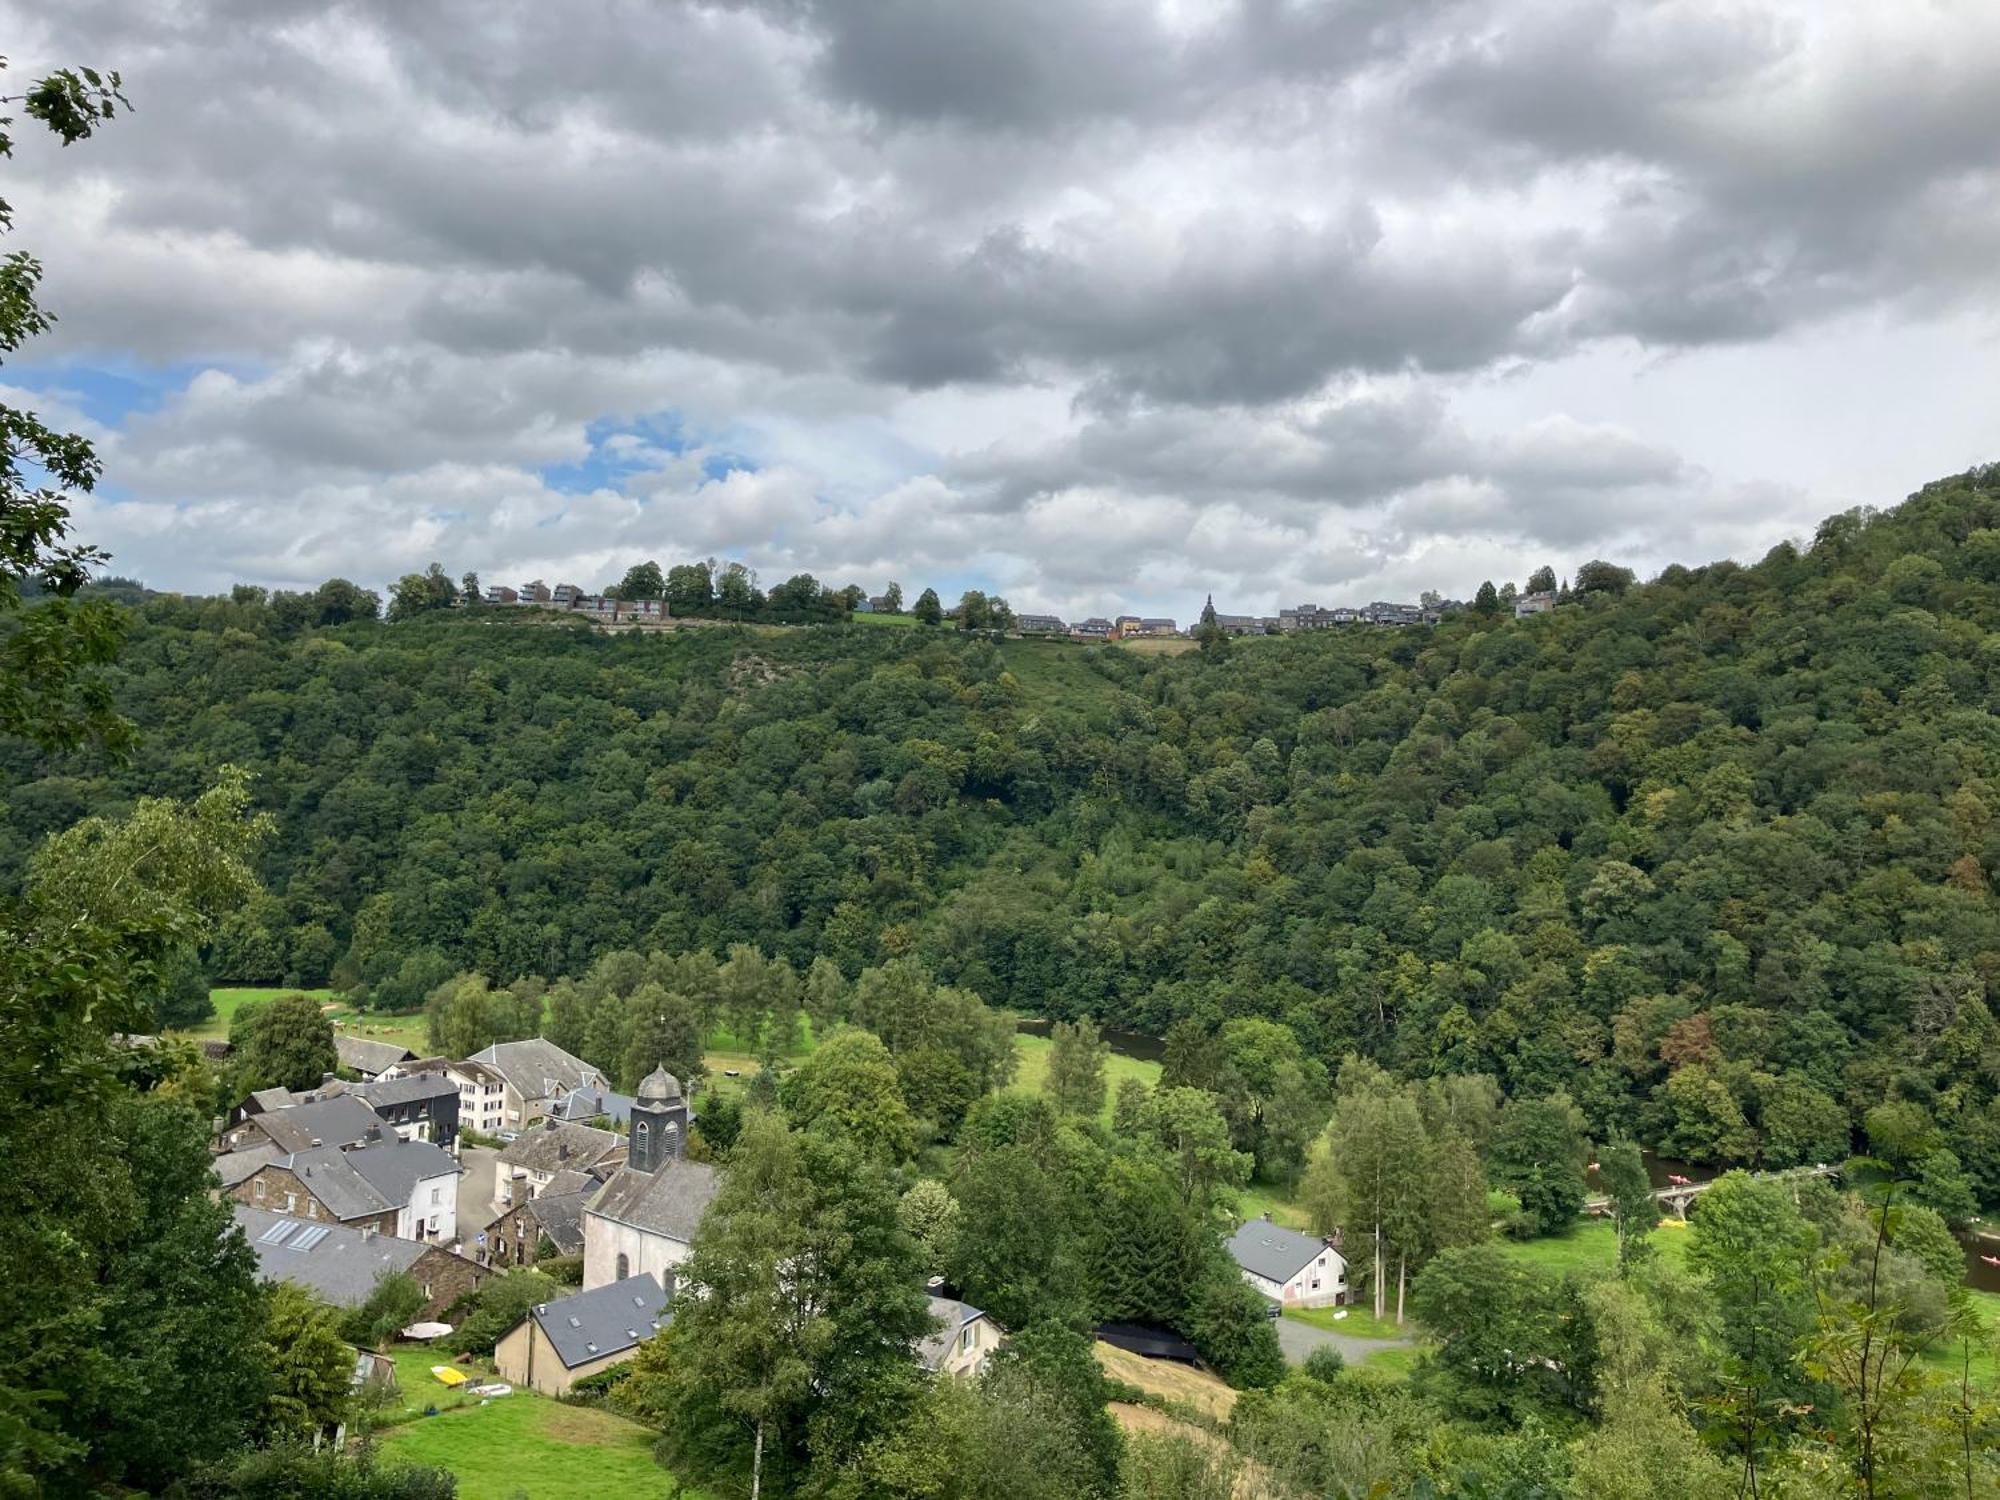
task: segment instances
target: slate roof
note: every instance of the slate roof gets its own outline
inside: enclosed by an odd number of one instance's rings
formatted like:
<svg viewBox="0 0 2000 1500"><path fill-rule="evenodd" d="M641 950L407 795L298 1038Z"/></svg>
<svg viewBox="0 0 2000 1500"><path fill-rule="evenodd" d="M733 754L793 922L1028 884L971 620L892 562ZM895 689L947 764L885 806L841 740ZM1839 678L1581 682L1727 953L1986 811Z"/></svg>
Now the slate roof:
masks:
<svg viewBox="0 0 2000 1500"><path fill-rule="evenodd" d="M344 1094L312 1102L268 1109L253 1120L280 1149L289 1152L307 1151L317 1146L331 1148L358 1143L367 1137L370 1130L384 1127L385 1122L364 1100Z"/></svg>
<svg viewBox="0 0 2000 1500"><path fill-rule="evenodd" d="M553 1173L566 1168L584 1170L627 1146L624 1138L615 1133L580 1124L550 1121L523 1132L498 1153L501 1164L523 1171Z"/></svg>
<svg viewBox="0 0 2000 1500"><path fill-rule="evenodd" d="M377 1108L415 1102L447 1096L457 1098L458 1086L448 1077L441 1074L425 1074L347 1085L345 1091Z"/></svg>
<svg viewBox="0 0 2000 1500"><path fill-rule="evenodd" d="M558 1119L585 1122L601 1116L620 1124L628 1121L634 1100L632 1096L591 1087L583 1087L572 1091L556 1104L549 1113Z"/></svg>
<svg viewBox="0 0 2000 1500"><path fill-rule="evenodd" d="M266 1143L239 1150L222 1153L215 1158L213 1164L223 1189L229 1189L248 1179L263 1166L282 1159L286 1154L274 1145Z"/></svg>
<svg viewBox="0 0 2000 1500"><path fill-rule="evenodd" d="M280 1215L240 1203L234 1207L234 1216L257 1257L260 1276L266 1280L282 1280L300 1285L336 1307L355 1307L364 1302L383 1273L408 1271L427 1250L438 1248L414 1241Z"/></svg>
<svg viewBox="0 0 2000 1500"><path fill-rule="evenodd" d="M963 1302L932 1295L928 1299L930 1315L944 1323L942 1329L925 1337L917 1347L917 1354L924 1367L934 1373L940 1370L951 1353L961 1331L966 1325L984 1318L986 1313Z"/></svg>
<svg viewBox="0 0 2000 1500"><path fill-rule="evenodd" d="M361 1073L375 1076L390 1067L414 1059L415 1055L412 1050L397 1044L350 1035L336 1031L334 1043L339 1064Z"/></svg>
<svg viewBox="0 0 2000 1500"><path fill-rule="evenodd" d="M449 1154L429 1142L401 1140L392 1136L379 1143L347 1152L329 1146L288 1155L275 1163L294 1172L341 1222L407 1207L416 1183L425 1178L457 1174L462 1170Z"/></svg>
<svg viewBox="0 0 2000 1500"><path fill-rule="evenodd" d="M253 1091L248 1097L257 1104L260 1112L289 1107L298 1102L296 1098L287 1087L272 1087Z"/></svg>
<svg viewBox="0 0 2000 1500"><path fill-rule="evenodd" d="M1281 1284L1288 1281L1329 1248L1323 1239L1306 1235L1260 1218L1248 1221L1237 1229L1228 1242L1228 1251L1243 1270Z"/></svg>
<svg viewBox="0 0 2000 1500"><path fill-rule="evenodd" d="M589 1203L586 1212L689 1244L719 1186L719 1175L711 1165L674 1159L652 1173L641 1172L628 1165L621 1167Z"/></svg>
<svg viewBox="0 0 2000 1500"><path fill-rule="evenodd" d="M538 1305L531 1314L566 1367L572 1369L637 1346L670 1320L669 1296L649 1272L552 1302Z"/></svg>
<svg viewBox="0 0 2000 1500"><path fill-rule="evenodd" d="M591 1192L588 1187L561 1192L545 1191L527 1204L527 1211L540 1233L546 1235L560 1254L571 1255L581 1253L584 1247L582 1212Z"/></svg>
<svg viewBox="0 0 2000 1500"><path fill-rule="evenodd" d="M602 1087L606 1081L600 1071L540 1037L521 1041L496 1043L473 1055L470 1061L487 1065L525 1100L548 1099L582 1086Z"/></svg>

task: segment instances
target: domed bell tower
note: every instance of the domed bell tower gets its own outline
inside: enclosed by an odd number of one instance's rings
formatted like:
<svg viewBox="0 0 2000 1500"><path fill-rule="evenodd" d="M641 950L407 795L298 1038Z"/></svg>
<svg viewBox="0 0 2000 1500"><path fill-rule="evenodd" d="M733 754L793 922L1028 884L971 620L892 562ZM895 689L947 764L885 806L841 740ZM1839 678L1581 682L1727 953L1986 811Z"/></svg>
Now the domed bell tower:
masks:
<svg viewBox="0 0 2000 1500"><path fill-rule="evenodd" d="M662 1067L646 1077L640 1084L631 1113L631 1134L627 1162L635 1171L652 1174L664 1164L684 1158L689 1111L680 1082Z"/></svg>

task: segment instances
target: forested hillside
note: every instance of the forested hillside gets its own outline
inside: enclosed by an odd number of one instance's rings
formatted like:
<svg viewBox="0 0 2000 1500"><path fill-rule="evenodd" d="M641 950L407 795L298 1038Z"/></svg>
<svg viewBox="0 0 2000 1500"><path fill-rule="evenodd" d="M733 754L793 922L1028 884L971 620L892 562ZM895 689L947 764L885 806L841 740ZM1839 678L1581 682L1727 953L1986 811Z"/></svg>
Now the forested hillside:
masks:
<svg viewBox="0 0 2000 1500"><path fill-rule="evenodd" d="M197 796L223 761L246 767L278 830L262 861L268 895L228 922L205 957L214 981L360 985L375 1004L411 1006L452 973L576 975L612 948L677 951L749 942L803 969L824 954L848 973L904 954L993 1003L1162 1032L1179 1017L1282 1019L1329 1065L1356 1049L1405 1074L1492 1071L1510 1093L1572 1092L1600 1136L1621 1128L1683 1156L1777 1164L1839 1157L1861 1109L1900 1095L1943 1123L1982 1197L2000 1200L1999 1040L1987 1005L2000 963L2000 917L1989 884L2000 859L2000 471L1933 484L1893 512L1833 517L1808 546L1599 589L1536 619L1467 612L1438 627L1246 640L1178 657L913 630L713 627L643 638L464 615L305 629L274 617L259 595L145 602L118 667L117 696L143 737L127 766L0 749L5 879L43 835L148 793Z"/></svg>

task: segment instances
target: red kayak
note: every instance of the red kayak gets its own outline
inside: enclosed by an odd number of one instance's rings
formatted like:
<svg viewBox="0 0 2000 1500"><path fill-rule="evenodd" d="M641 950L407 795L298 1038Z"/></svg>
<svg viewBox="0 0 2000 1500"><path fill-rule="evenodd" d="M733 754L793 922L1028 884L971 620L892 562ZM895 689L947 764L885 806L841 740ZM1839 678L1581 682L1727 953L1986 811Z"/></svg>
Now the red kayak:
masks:
<svg viewBox="0 0 2000 1500"><path fill-rule="evenodd" d="M2000 1267L2000 1257L1982 1254L1978 1257L1984 1262L1992 1266Z"/></svg>
<svg viewBox="0 0 2000 1500"><path fill-rule="evenodd" d="M1668 1180L1671 1185L1678 1186L1689 1186L1693 1185L1691 1179L1681 1175L1675 1174L1668 1174Z"/></svg>

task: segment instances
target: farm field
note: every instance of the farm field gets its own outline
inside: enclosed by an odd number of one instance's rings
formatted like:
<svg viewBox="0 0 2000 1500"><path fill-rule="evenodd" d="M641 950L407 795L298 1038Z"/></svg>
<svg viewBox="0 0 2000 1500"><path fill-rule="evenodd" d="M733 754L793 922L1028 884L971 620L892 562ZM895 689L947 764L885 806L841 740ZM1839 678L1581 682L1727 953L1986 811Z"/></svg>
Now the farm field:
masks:
<svg viewBox="0 0 2000 1500"><path fill-rule="evenodd" d="M1054 1043L1047 1037L1021 1034L1016 1037L1019 1065L1012 1088L1034 1093L1042 1092ZM1132 1077L1149 1087L1157 1086L1162 1066L1157 1062L1112 1054L1106 1058L1106 1104L1102 1118L1109 1121L1112 1100L1121 1081Z"/></svg>
<svg viewBox="0 0 2000 1500"><path fill-rule="evenodd" d="M210 989L210 999L216 1013L199 1026L189 1030L186 1035L199 1039L223 1039L227 1037L230 1022L238 1008L245 1002L267 1000L283 995L301 993L322 1001L337 999L336 992L326 989L299 989L283 987L219 987Z"/></svg>

